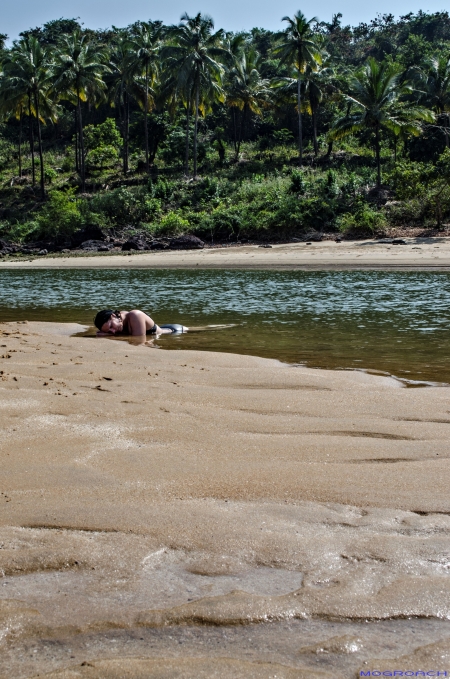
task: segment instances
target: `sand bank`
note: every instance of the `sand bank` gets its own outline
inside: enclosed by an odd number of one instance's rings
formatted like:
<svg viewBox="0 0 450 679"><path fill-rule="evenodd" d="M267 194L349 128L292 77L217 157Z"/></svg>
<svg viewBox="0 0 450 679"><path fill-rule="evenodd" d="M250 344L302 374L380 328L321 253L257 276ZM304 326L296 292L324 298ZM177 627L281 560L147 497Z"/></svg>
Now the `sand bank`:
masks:
<svg viewBox="0 0 450 679"><path fill-rule="evenodd" d="M396 245L384 244L374 240L337 243L333 241L325 241L311 244L297 243L273 245L270 249L253 245L221 248L208 248L198 251L155 251L67 257L62 256L37 258L29 261L0 261L0 269L19 268L178 268L275 269L333 270L348 269L379 269L406 270L410 269L439 270L450 270L450 238L405 238L406 245Z"/></svg>
<svg viewBox="0 0 450 679"><path fill-rule="evenodd" d="M348 677L381 657L386 670L392 658L430 664L429 671L450 669L450 604L449 556L450 505L448 492L450 405L448 388L405 389L392 379L355 372L335 372L294 367L255 357L187 351L166 351L122 341L68 336L79 327L39 323L13 323L0 325L0 415L2 424L0 510L0 622L1 678L41 676L74 677Z"/></svg>

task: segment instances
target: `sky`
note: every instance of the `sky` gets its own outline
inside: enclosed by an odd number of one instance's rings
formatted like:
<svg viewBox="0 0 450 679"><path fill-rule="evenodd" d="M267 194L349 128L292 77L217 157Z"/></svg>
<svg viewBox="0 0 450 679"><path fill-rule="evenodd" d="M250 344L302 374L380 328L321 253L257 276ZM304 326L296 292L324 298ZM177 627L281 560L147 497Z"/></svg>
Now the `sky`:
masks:
<svg viewBox="0 0 450 679"><path fill-rule="evenodd" d="M444 0L378 0L375 4L353 0L323 0L320 4L312 2L303 3L298 0L284 0L277 2L270 0L168 0L159 3L152 0L28 0L1 0L2 4L0 16L0 33L6 33L11 40L17 38L21 31L40 25L52 19L67 18L79 18L86 26L94 29L114 26L125 26L137 20L159 19L168 24L177 23L182 13L195 14L199 11L211 15L214 19L216 28L234 31L247 30L255 26L277 31L282 27L281 18L286 15L293 15L299 8L307 17L318 16L319 20L330 21L333 14L339 12L343 13L343 23L354 25L372 19L378 13L392 13L397 16L421 10L432 12L444 10L449 3Z"/></svg>

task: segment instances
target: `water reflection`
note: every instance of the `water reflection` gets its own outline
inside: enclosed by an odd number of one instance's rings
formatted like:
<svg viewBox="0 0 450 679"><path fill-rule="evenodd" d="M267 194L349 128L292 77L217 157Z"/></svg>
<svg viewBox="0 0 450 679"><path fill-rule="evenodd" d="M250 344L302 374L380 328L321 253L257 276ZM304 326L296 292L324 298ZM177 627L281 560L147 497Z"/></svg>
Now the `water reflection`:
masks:
<svg viewBox="0 0 450 679"><path fill-rule="evenodd" d="M216 324L234 326L173 337L162 337L154 344L168 349L195 349L253 354L317 367L338 368L360 368L385 372L410 380L450 382L448 326L450 319L450 275L446 272L367 272L341 271L337 272L203 271L154 271L146 270L64 270L54 271L20 270L0 272L1 314L4 320L40 320L90 323L99 308L141 308L154 316L158 323L179 322L189 326L204 327Z"/></svg>

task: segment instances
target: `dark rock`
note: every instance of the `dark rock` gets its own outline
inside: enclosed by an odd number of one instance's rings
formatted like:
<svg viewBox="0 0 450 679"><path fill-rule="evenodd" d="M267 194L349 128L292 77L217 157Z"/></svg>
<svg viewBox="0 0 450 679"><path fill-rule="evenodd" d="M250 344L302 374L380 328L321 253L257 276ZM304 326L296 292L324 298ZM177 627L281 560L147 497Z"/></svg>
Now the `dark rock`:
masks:
<svg viewBox="0 0 450 679"><path fill-rule="evenodd" d="M307 241L318 242L322 241L322 234L317 231L311 231L306 234L305 235L302 240L305 242Z"/></svg>
<svg viewBox="0 0 450 679"><path fill-rule="evenodd" d="M104 246L105 245L104 241L100 240L95 240L91 239L93 240L87 240L83 242L80 244L80 248L85 251L98 251L99 248Z"/></svg>
<svg viewBox="0 0 450 679"><path fill-rule="evenodd" d="M83 243L87 241L106 241L106 235L100 227L96 225L89 225L78 231L73 234L71 240L71 247L77 248Z"/></svg>
<svg viewBox="0 0 450 679"><path fill-rule="evenodd" d="M20 251L20 248L13 244L9 242L2 239L0 239L0 252L2 255L13 254Z"/></svg>
<svg viewBox="0 0 450 679"><path fill-rule="evenodd" d="M342 241L342 239L340 238L336 238L335 241L337 243L341 243Z"/></svg>
<svg viewBox="0 0 450 679"><path fill-rule="evenodd" d="M38 241L27 243L27 247L35 251L39 251L44 249L50 252L54 252L59 250L60 248L56 245L54 240L50 240L46 241L42 240L43 241Z"/></svg>
<svg viewBox="0 0 450 679"><path fill-rule="evenodd" d="M393 245L405 245L408 243L405 240L401 239L393 239L392 242Z"/></svg>
<svg viewBox="0 0 450 679"><path fill-rule="evenodd" d="M168 243L156 240L154 240L150 243L149 248L152 250L161 250L168 249Z"/></svg>
<svg viewBox="0 0 450 679"><path fill-rule="evenodd" d="M195 236L187 234L176 238L172 238L169 242L169 248L178 250L193 249L204 249L205 244L202 240Z"/></svg>
<svg viewBox="0 0 450 679"><path fill-rule="evenodd" d="M148 250L149 247L146 241L139 237L132 237L122 244L122 251L128 251L135 250L139 251Z"/></svg>

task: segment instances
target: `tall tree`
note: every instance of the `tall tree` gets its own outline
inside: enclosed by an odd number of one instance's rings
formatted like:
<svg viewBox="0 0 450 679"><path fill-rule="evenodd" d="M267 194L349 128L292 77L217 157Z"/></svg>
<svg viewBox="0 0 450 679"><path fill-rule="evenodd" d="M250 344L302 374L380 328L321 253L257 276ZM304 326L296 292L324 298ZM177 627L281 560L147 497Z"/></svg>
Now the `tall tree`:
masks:
<svg viewBox="0 0 450 679"><path fill-rule="evenodd" d="M18 171L19 177L22 177L22 129L23 117L26 112L28 101L28 90L24 83L13 78L9 74L12 65L9 58L10 52L4 59L4 69L0 74L0 119L6 119L13 117L19 121L18 156Z"/></svg>
<svg viewBox="0 0 450 679"><path fill-rule="evenodd" d="M130 114L130 98L134 98L143 109L145 107L145 92L135 77L135 53L130 43L130 38L125 31L116 40L111 53L111 73L107 76L106 81L109 87L109 95L111 104L117 103L119 111L120 126L123 140L123 171L125 175L129 172L129 136Z"/></svg>
<svg viewBox="0 0 450 679"><path fill-rule="evenodd" d="M130 43L130 50L134 53L131 60L132 72L136 75L140 75L144 78L145 86L145 93L144 106L145 116L144 123L145 145L146 169L148 174L150 170L149 156L148 119L149 107L154 104L155 95L154 88L159 76L160 66L160 50L162 45L163 31L163 27L160 21L154 22L139 22L133 28L133 34Z"/></svg>
<svg viewBox="0 0 450 679"><path fill-rule="evenodd" d="M333 83L333 76L334 72L332 66L326 65L317 65L313 67L308 66L302 79L302 85L301 89L302 99L302 112L304 111L311 115L313 131L313 145L315 157L319 154L318 139L318 119L320 107L324 99L325 95L333 96L337 96L337 89ZM271 84L275 94L275 101L282 104L287 103L291 103L297 99L298 80L294 73L291 77L273 78Z"/></svg>
<svg viewBox="0 0 450 679"><path fill-rule="evenodd" d="M227 75L226 102L228 106L238 109L241 113L240 127L235 144L236 159L238 157L247 119L250 112L261 117L263 107L268 106L271 96L270 81L261 77L260 72L260 56L254 48L250 48L235 58L234 65Z"/></svg>
<svg viewBox="0 0 450 679"><path fill-rule="evenodd" d="M354 74L350 81L350 93L344 97L349 105L347 114L336 121L330 133L330 139L337 140L365 129L373 131L375 139L375 149L377 172L377 186L381 187L381 170L380 153L381 131L386 128L397 135L403 130L409 134L417 136L421 131L420 121L430 122L435 118L429 109L412 104L406 110L402 103L402 98L411 96L412 88L402 80L401 68L390 62L378 62L373 58L369 58L365 66Z"/></svg>
<svg viewBox="0 0 450 679"><path fill-rule="evenodd" d="M7 119L12 117L19 121L18 154L18 176L22 178L22 138L23 118L26 107L27 99L26 95L10 97L3 87L4 84L0 75L0 119Z"/></svg>
<svg viewBox="0 0 450 679"><path fill-rule="evenodd" d="M450 89L450 59L447 55L441 54L427 60L422 71L422 79L425 85L426 101L431 108L441 117L444 119L444 126L445 142L448 149L449 145L449 135Z"/></svg>
<svg viewBox="0 0 450 679"><path fill-rule="evenodd" d="M322 56L317 34L313 33L312 24L318 23L318 19L314 17L308 21L302 12L298 11L293 18L286 16L281 20L287 22L288 26L280 35L281 43L275 47L274 54L280 58L280 64L287 64L295 67L297 74L297 95L299 162L301 167L303 160L302 107L301 97L302 93L302 79L308 67L313 68L317 65L322 63Z"/></svg>
<svg viewBox="0 0 450 679"><path fill-rule="evenodd" d="M194 158L193 177L197 178L197 152L198 122L199 112L207 109L214 99L223 101L224 97L221 85L224 68L220 61L228 59L228 52L222 44L224 34L222 30L213 33L214 25L211 17L199 13L194 17L184 14L179 25L170 29L170 41L163 52L178 98L186 102L187 118L187 136L189 132L189 113L193 105L195 119L194 126L194 145L193 154Z"/></svg>
<svg viewBox="0 0 450 679"><path fill-rule="evenodd" d="M55 109L52 105L49 96L51 74L50 65L50 53L48 48L44 48L33 35L15 42L9 53L9 57L5 62L5 74L7 81L6 87L9 92L9 101L19 113L21 119L25 105L28 104L28 112L30 121L32 161L34 152L34 144L32 136L32 116L36 117L38 136L38 148L40 163L40 180L41 198L45 199L45 177L41 130L41 123L45 122L45 117L52 117L56 119Z"/></svg>
<svg viewBox="0 0 450 679"><path fill-rule="evenodd" d="M56 51L53 78L53 90L62 98L68 100L76 106L77 114L78 140L80 152L79 156L82 191L85 192L85 157L83 133L82 102L90 101L97 104L107 88L102 77L111 70L107 63L107 53L104 47L93 42L90 37L80 30L76 30L70 35L64 35L61 40Z"/></svg>

